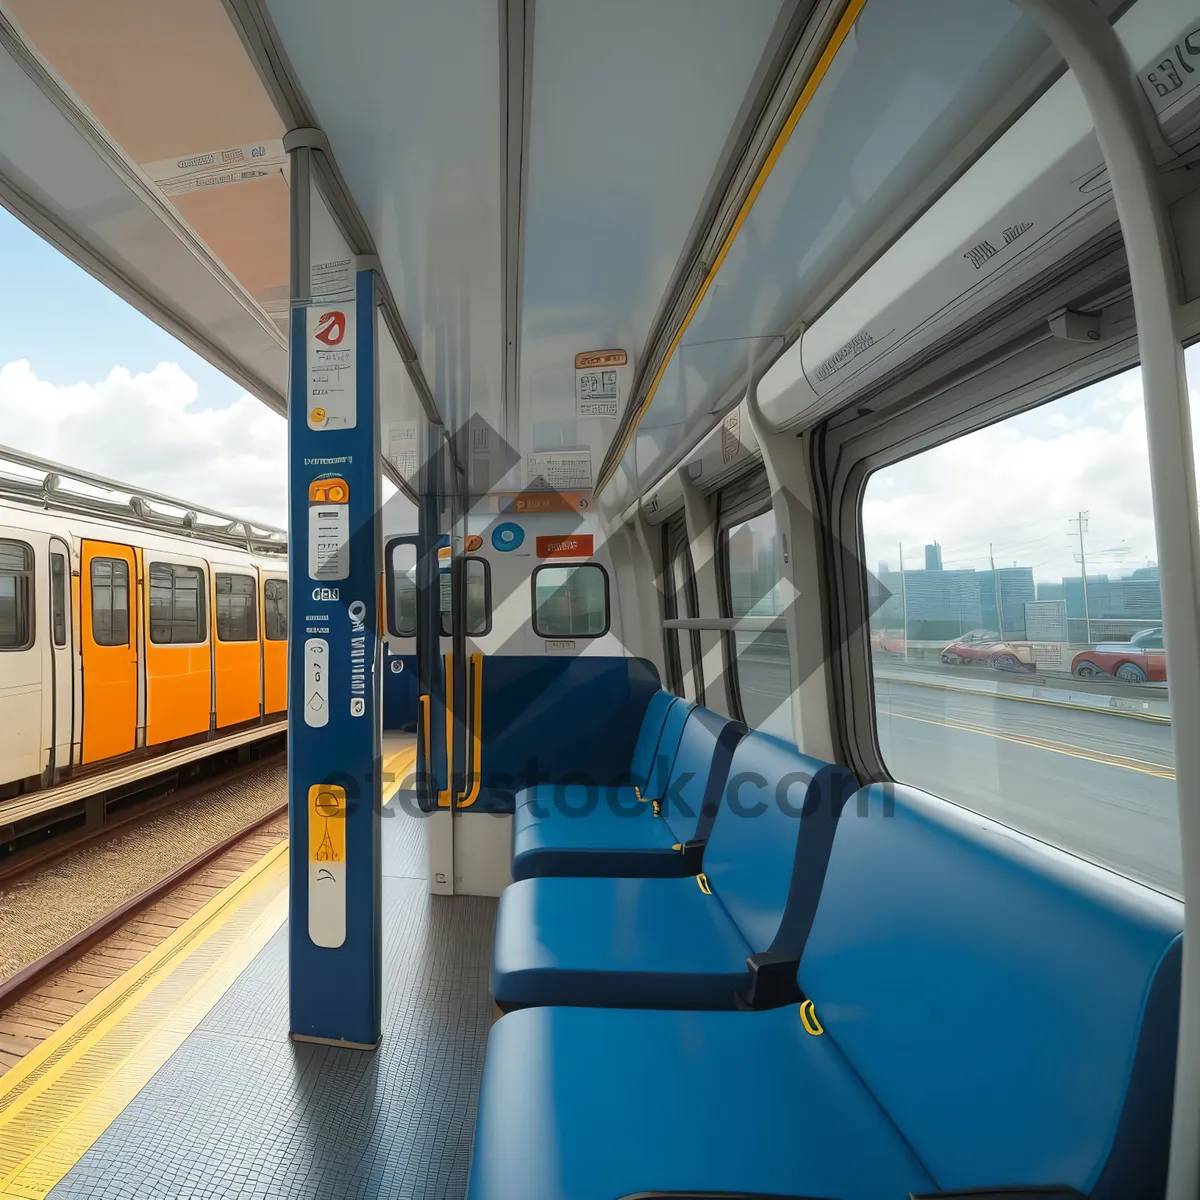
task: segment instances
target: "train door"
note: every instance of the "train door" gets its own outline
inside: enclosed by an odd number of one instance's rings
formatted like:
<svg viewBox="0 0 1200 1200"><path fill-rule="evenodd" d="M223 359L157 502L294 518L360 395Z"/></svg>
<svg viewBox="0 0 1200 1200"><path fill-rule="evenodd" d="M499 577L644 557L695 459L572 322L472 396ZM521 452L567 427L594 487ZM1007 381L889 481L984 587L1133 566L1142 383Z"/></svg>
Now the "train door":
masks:
<svg viewBox="0 0 1200 1200"><path fill-rule="evenodd" d="M282 575L267 575L262 580L262 604L263 710L265 714L281 713L287 709L287 650L289 598L288 579Z"/></svg>
<svg viewBox="0 0 1200 1200"><path fill-rule="evenodd" d="M38 638L36 614L35 549L33 542L23 531L0 529L0 784L14 783L41 774L44 767L42 725L44 706L42 696L44 661Z"/></svg>
<svg viewBox="0 0 1200 1200"><path fill-rule="evenodd" d="M213 583L215 700L217 728L223 728L258 719L262 710L262 661L259 631L258 599L260 588L258 573L253 565L225 566L214 562L211 567Z"/></svg>
<svg viewBox="0 0 1200 1200"><path fill-rule="evenodd" d="M155 745L208 733L210 726L211 704L211 671L207 613L207 584L204 560L147 550L143 575L145 623L143 644L146 662L146 744Z"/></svg>
<svg viewBox="0 0 1200 1200"><path fill-rule="evenodd" d="M52 669L52 692L53 730L50 765L52 782L54 773L71 765L74 719L74 670L72 624L70 551L66 543L58 538L50 538L48 562L50 609L50 658Z"/></svg>
<svg viewBox="0 0 1200 1200"><path fill-rule="evenodd" d="M81 635L83 686L83 706L82 761L86 764L132 751L136 747L139 673L134 550L127 545L85 540L81 548Z"/></svg>

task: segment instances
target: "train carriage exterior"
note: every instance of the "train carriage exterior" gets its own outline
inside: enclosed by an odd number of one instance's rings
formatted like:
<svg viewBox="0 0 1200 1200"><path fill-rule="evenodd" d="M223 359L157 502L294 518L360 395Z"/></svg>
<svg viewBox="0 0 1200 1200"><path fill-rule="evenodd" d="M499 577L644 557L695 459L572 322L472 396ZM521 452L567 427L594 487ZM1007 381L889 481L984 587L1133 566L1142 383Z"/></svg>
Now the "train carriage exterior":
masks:
<svg viewBox="0 0 1200 1200"><path fill-rule="evenodd" d="M132 519L125 523L0 501L0 787L8 797L61 783L83 770L97 771L137 756L148 758L171 749L219 739L225 732L286 718L287 573L284 562L226 545L154 530Z"/></svg>

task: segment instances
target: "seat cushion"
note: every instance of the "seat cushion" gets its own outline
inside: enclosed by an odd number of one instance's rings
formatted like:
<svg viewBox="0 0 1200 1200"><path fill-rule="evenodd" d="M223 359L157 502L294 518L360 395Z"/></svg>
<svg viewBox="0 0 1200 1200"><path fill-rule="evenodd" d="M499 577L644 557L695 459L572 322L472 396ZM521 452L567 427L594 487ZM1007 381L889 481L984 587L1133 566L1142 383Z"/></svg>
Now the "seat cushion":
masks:
<svg viewBox="0 0 1200 1200"><path fill-rule="evenodd" d="M901 785L875 785L858 793L839 821L818 910L800 965L799 981L826 1030L944 1189L1025 1184L1067 1184L1092 1197L1161 1196L1168 1154L1183 905L955 805Z"/></svg>
<svg viewBox="0 0 1200 1200"><path fill-rule="evenodd" d="M675 838L663 820L654 816L650 802L639 801L631 788L593 789L580 784L554 788L538 788L514 812L512 877L517 880L542 876L679 876L687 871L683 856L672 849Z"/></svg>
<svg viewBox="0 0 1200 1200"><path fill-rule="evenodd" d="M552 1004L639 1007L733 1007L735 990L746 985L748 946L718 901L702 891L695 877L677 879L533 878L514 882L502 892L498 909L492 971L492 994L501 1008Z"/></svg>
<svg viewBox="0 0 1200 1200"><path fill-rule="evenodd" d="M551 1008L530 1009L505 1015L491 1030L480 1099L468 1195L473 1200L610 1200L651 1192L745 1193L844 1200L906 1200L910 1192L934 1192L935 1184L828 1037L807 1034L794 1005L766 1012L681 1012Z"/></svg>

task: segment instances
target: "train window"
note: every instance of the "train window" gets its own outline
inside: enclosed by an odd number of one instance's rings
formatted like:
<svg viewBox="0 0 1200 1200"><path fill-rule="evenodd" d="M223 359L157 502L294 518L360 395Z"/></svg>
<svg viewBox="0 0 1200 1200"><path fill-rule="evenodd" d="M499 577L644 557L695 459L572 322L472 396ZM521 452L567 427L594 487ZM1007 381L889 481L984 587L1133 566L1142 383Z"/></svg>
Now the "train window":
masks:
<svg viewBox="0 0 1200 1200"><path fill-rule="evenodd" d="M90 580L93 640L97 646L126 646L130 644L129 589L129 575L128 564L124 559L95 558L91 559Z"/></svg>
<svg viewBox="0 0 1200 1200"><path fill-rule="evenodd" d="M0 650L25 650L33 644L33 549L24 543L5 540L0 542Z"/></svg>
<svg viewBox="0 0 1200 1200"><path fill-rule="evenodd" d="M53 643L55 647L65 647L67 642L67 564L65 555L58 553L51 553L51 594Z"/></svg>
<svg viewBox="0 0 1200 1200"><path fill-rule="evenodd" d="M889 774L1168 892L1181 888L1171 708L1162 638L1162 609L1140 374L1134 369L880 469L868 478L861 515L878 749Z"/></svg>
<svg viewBox="0 0 1200 1200"><path fill-rule="evenodd" d="M664 609L668 619L699 616L698 593L684 519L678 518L666 523L663 528L664 561L666 565L664 583ZM701 644L699 631L665 630L669 689L687 699L703 702L703 682L700 668Z"/></svg>
<svg viewBox="0 0 1200 1200"><path fill-rule="evenodd" d="M202 570L196 567L154 562L149 566L150 641L154 644L202 644L206 639L205 605L203 596L204 578Z"/></svg>
<svg viewBox="0 0 1200 1200"><path fill-rule="evenodd" d="M397 637L414 637L417 632L417 584L416 579L417 549L415 539L398 542L391 547L392 619L390 632Z"/></svg>
<svg viewBox="0 0 1200 1200"><path fill-rule="evenodd" d="M791 741L795 738L791 709L792 679L787 629L779 628L733 631L725 637L725 655L730 697L734 709L747 725ZM731 521L722 531L721 550L725 615L731 617L782 618L784 613L784 575L780 540L774 511L769 509L747 519Z"/></svg>
<svg viewBox="0 0 1200 1200"><path fill-rule="evenodd" d="M256 580L250 576L237 574L217 573L215 579L217 637L223 642L254 641L258 639L256 589Z"/></svg>
<svg viewBox="0 0 1200 1200"><path fill-rule="evenodd" d="M600 637L609 629L609 587L607 573L597 563L566 566L545 565L535 568L532 578L533 600L533 629L538 636L549 638Z"/></svg>
<svg viewBox="0 0 1200 1200"><path fill-rule="evenodd" d="M491 588L490 565L484 558L466 557L463 561L466 574L466 635L474 637L484 636L491 631ZM441 614L442 636L452 636L450 611L443 610ZM415 611L413 619L415 629Z"/></svg>
<svg viewBox="0 0 1200 1200"><path fill-rule="evenodd" d="M286 641L288 634L288 602L289 598L288 581L281 579L267 579L264 584L264 632L266 640L277 641Z"/></svg>

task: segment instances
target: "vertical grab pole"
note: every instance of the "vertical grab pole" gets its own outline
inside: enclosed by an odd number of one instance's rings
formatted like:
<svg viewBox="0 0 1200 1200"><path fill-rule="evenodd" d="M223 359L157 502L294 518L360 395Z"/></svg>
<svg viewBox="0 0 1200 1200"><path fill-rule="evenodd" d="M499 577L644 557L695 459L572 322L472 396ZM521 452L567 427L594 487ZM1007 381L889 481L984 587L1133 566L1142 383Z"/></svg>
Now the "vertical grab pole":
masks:
<svg viewBox="0 0 1200 1200"><path fill-rule="evenodd" d="M314 303L310 238L314 151L328 149L320 131L306 129L289 132L284 143L291 156L291 234L292 250L288 409L290 610L288 780L290 833L289 1026L291 1039L373 1050L381 1037L381 775L379 590L382 568L378 418L377 296L374 270L360 270L354 257L318 264L323 289Z"/></svg>
<svg viewBox="0 0 1200 1200"><path fill-rule="evenodd" d="M1194 734L1200 726L1200 540L1190 412L1183 354L1176 323L1177 303L1171 238L1145 121L1148 117L1131 65L1114 28L1089 0L1016 0L1044 29L1071 68L1086 100L1109 173L1128 260L1139 341L1156 532L1158 541L1182 851L1185 910L1183 981L1168 1190L1168 1200L1194 1200L1200 1192L1200 979L1200 741Z"/></svg>

